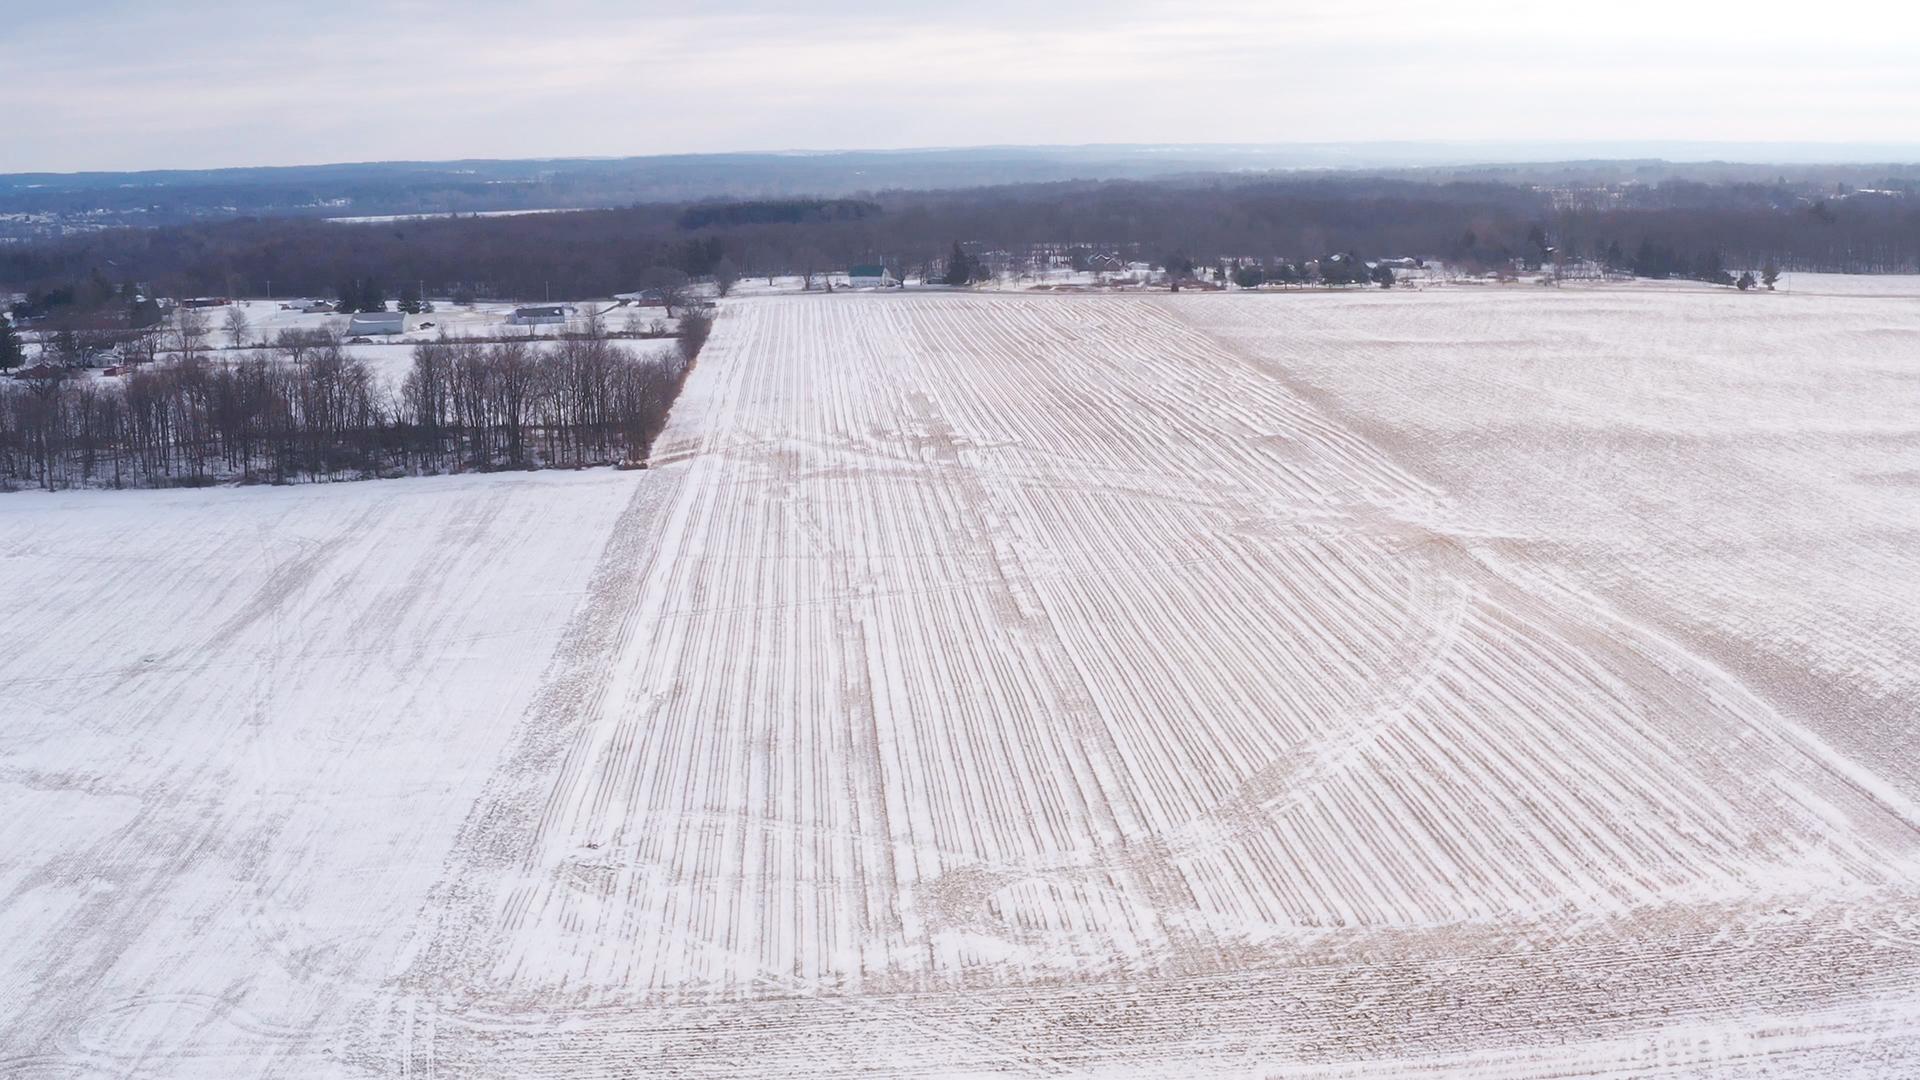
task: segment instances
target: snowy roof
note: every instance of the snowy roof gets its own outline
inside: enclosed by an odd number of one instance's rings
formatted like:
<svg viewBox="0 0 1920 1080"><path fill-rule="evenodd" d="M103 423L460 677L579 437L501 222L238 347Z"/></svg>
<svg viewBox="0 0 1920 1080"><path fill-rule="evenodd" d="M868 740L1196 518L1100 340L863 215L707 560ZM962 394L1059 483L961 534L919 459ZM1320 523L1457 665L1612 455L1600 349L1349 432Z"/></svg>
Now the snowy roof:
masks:
<svg viewBox="0 0 1920 1080"><path fill-rule="evenodd" d="M349 332L363 332L372 330L385 331L404 331L405 325L406 313L392 312L354 313L348 328Z"/></svg>

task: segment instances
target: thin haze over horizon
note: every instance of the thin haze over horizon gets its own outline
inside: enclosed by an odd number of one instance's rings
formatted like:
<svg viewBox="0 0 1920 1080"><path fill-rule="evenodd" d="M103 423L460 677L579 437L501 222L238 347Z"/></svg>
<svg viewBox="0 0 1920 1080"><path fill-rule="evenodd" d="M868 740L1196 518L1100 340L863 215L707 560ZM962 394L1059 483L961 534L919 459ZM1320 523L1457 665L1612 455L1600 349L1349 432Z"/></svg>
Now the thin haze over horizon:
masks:
<svg viewBox="0 0 1920 1080"><path fill-rule="evenodd" d="M1466 0L1446 5L1224 1L1202 5L1078 0L1042 5L985 0L962 5L914 0L855 10L773 0L700 6L572 0L528 6L483 0L461 6L345 0L318 13L308 5L181 0L162 10L124 0L12 12L0 79L10 105L0 172L106 171L359 161L622 156L675 153L1021 145L1498 141L1884 144L1911 141L1920 123L1920 19L1890 3L1855 4L1838 16L1788 2L1618 0L1591 7Z"/></svg>

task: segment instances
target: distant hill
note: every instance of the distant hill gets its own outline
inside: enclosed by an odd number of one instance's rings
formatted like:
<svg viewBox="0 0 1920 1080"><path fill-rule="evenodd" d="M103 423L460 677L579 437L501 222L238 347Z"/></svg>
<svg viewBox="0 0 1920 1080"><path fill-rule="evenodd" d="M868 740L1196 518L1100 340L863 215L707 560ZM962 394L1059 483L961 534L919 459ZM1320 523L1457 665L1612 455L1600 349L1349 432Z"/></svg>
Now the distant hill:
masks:
<svg viewBox="0 0 1920 1080"><path fill-rule="evenodd" d="M1850 162L1883 164L1836 174L1835 179L1856 183L1887 174L1888 163L1920 162L1920 144L1374 142L1264 145L1115 145L948 148L914 150L704 154L602 159L490 160L372 163L114 173L25 173L0 175L0 236L25 237L124 225L159 225L250 216L352 217L625 206L640 203L959 188L1003 184L1298 170L1369 171L1490 169L1509 181L1577 174L1725 180L1769 178L1785 167L1800 173Z"/></svg>

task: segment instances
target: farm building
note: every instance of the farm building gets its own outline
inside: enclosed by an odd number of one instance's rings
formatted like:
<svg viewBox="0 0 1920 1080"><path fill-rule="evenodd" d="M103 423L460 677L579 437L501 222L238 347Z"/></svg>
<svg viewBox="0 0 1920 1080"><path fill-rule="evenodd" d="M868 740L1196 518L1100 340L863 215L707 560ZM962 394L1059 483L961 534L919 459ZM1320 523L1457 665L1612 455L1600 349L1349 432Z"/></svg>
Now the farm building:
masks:
<svg viewBox="0 0 1920 1080"><path fill-rule="evenodd" d="M551 325L564 324L574 312L574 308L562 305L536 305L516 308L508 320L512 325Z"/></svg>
<svg viewBox="0 0 1920 1080"><path fill-rule="evenodd" d="M900 283L885 266L877 264L852 266L848 271L849 285L854 288L893 287Z"/></svg>
<svg viewBox="0 0 1920 1080"><path fill-rule="evenodd" d="M349 335L394 335L406 333L406 314L399 312L368 312L354 314L347 330Z"/></svg>

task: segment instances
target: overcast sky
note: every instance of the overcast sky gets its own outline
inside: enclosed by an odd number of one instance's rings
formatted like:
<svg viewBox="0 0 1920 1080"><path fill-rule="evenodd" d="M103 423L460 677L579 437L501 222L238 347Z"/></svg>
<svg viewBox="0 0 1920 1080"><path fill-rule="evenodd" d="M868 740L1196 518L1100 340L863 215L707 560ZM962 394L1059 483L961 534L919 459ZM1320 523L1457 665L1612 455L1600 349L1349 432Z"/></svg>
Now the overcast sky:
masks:
<svg viewBox="0 0 1920 1080"><path fill-rule="evenodd" d="M160 168L475 157L606 156L702 151L1036 144L1542 139L1914 142L1920 132L1920 18L1909 4L1604 0L1594 2L1229 0L1204 3L1056 0L677 3L577 0L537 3L221 3L206 1L0 3L0 172Z"/></svg>

